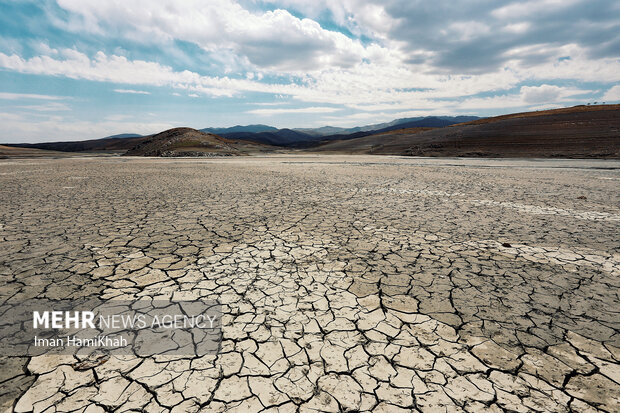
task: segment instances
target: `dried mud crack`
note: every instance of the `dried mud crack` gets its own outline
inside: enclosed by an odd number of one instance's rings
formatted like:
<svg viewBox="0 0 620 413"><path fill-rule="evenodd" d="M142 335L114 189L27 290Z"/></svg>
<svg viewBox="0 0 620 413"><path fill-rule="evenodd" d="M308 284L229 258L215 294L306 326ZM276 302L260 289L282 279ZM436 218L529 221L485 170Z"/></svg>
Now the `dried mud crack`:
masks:
<svg viewBox="0 0 620 413"><path fill-rule="evenodd" d="M166 356L78 359L72 356L0 357L0 406L4 411L69 412L145 411L152 412L327 412L493 411L614 412L620 410L620 222L619 163L544 161L453 161L354 156L277 156L211 159L148 159L126 158L48 159L0 162L0 298L15 307L28 298L70 299L92 295L107 300L150 298L181 299L218 299L223 308L223 341L219 354L199 357Z"/></svg>

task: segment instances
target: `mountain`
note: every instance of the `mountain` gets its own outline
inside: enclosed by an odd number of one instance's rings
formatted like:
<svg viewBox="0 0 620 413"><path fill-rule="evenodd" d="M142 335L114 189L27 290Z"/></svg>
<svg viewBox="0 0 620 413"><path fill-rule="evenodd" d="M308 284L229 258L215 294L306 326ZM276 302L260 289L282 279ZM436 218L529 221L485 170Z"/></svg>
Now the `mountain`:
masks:
<svg viewBox="0 0 620 413"><path fill-rule="evenodd" d="M243 141L237 141L229 139L213 134L190 128L174 128L154 135L149 136L125 153L128 156L221 156L240 155L254 151L262 151L270 149L264 145L255 144Z"/></svg>
<svg viewBox="0 0 620 413"><path fill-rule="evenodd" d="M437 117L426 117L426 118L415 120L398 123L393 125L376 130L372 131L374 133L380 133L395 130L409 128L440 128L452 125L458 123L450 120L444 119Z"/></svg>
<svg viewBox="0 0 620 413"><path fill-rule="evenodd" d="M423 117L417 117L415 118L408 118L396 119L390 122L380 123L348 128L344 128L328 126L313 129L309 128L301 129L294 129L314 136L322 136L347 135L363 132L371 132L399 124L424 119Z"/></svg>
<svg viewBox="0 0 620 413"><path fill-rule="evenodd" d="M344 133L348 133L346 128L327 126L316 128L294 128L293 130L313 136L324 136L337 134Z"/></svg>
<svg viewBox="0 0 620 413"><path fill-rule="evenodd" d="M322 141L330 140L353 139L396 128L415 127L442 127L479 117L441 117L407 118L397 119L387 123L362 126L348 129L328 126L312 129L278 129L271 126L258 124L243 126L239 125L228 128L205 128L199 131L218 135L230 139L286 147L304 148L313 146ZM33 148L69 152L123 152L132 148L147 138L137 134L126 133L109 136L104 138L80 141L62 142L53 142L29 144L6 144L14 147Z"/></svg>
<svg viewBox="0 0 620 413"><path fill-rule="evenodd" d="M430 116L428 117L399 118L389 122L362 126L349 128L343 128L327 126L318 128L298 128L293 130L299 131L314 136L330 136L340 134L351 134L361 132L379 131L393 126L402 125L414 122L428 120L433 123L437 118L445 122L444 126L476 120L481 118L474 116ZM433 126L430 124L424 124L424 121L420 127L442 127L440 126Z"/></svg>
<svg viewBox="0 0 620 413"><path fill-rule="evenodd" d="M0 148L0 156L34 153L49 157L52 152L42 153L31 149L71 152L120 152L132 155L159 155L170 156L193 155L227 155L278 151L277 146L319 152L433 156L528 157L609 158L620 159L620 105L580 106L551 110L511 114L489 118L455 117L435 117L398 119L388 123L345 129L350 133L320 134L330 131L342 132L340 128L325 127L315 130L276 129L265 125L249 125L243 128L258 126L275 129L261 132L232 132L220 136L189 128L177 128L149 136L122 134L99 139L71 142L55 142L32 144L7 144ZM350 131L386 124L380 129Z"/></svg>
<svg viewBox="0 0 620 413"><path fill-rule="evenodd" d="M274 132L278 130L277 128L271 126L259 124L249 125L244 126L238 125L232 127L224 128L205 128L200 130L203 132L211 133L219 135L237 133L253 133L270 132Z"/></svg>
<svg viewBox="0 0 620 413"><path fill-rule="evenodd" d="M484 119L477 116L467 116L461 115L463 116L439 116L438 118L440 119L447 120L452 122L452 124L463 123L469 122L481 119Z"/></svg>
<svg viewBox="0 0 620 413"><path fill-rule="evenodd" d="M415 120L401 119L404 122L398 123L390 122L391 126L384 127L380 129L374 130L351 132L325 136L319 136L314 138L288 145L300 148L306 148L314 146L322 142L354 139L367 136L405 128L414 129L422 129L426 130L434 128L442 128L454 124L453 121L435 117L427 117Z"/></svg>
<svg viewBox="0 0 620 413"><path fill-rule="evenodd" d="M266 132L252 133L248 132L228 133L223 133L220 135L227 138L244 140L268 144L278 146L300 148L305 148L313 146L323 141L351 139L396 129L419 127L443 127L458 123L464 120L481 119L477 117L425 117L423 118L408 118L398 119L391 122L346 129L327 126L325 127L313 129L282 129ZM325 135L329 131L336 133Z"/></svg>
<svg viewBox="0 0 620 413"><path fill-rule="evenodd" d="M312 150L320 152L355 153L421 156L468 156L491 157L515 157L620 158L620 105L598 105L596 106L578 106L570 108L521 113L481 119L430 130L423 128L389 130L358 138L324 143Z"/></svg>
<svg viewBox="0 0 620 413"><path fill-rule="evenodd" d="M231 139L236 139L249 141L271 145L282 146L294 146L294 145L310 141L315 141L317 138L304 133L289 129L280 129L273 132L263 132L255 133L243 132L222 134L222 136Z"/></svg>

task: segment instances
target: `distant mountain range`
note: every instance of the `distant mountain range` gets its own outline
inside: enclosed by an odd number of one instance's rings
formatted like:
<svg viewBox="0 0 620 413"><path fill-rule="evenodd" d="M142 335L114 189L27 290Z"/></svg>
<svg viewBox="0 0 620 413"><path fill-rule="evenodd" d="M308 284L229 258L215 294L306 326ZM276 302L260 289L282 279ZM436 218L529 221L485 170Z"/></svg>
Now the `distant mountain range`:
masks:
<svg viewBox="0 0 620 413"><path fill-rule="evenodd" d="M526 157L599 158L620 159L620 140L617 135L620 128L620 105L580 106L551 110L517 113L463 122L474 117L435 117L398 119L392 122L347 129L327 127L312 129L278 129L264 125L236 126L232 128L219 128L219 135L187 128L177 128L146 136L131 134L114 135L106 138L73 142L53 142L33 144L8 144L4 147L0 146L0 157L27 156L44 156L41 152L48 152L49 156L62 156L50 151L75 152L116 152L120 154L143 156L210 156L241 155L255 153L287 153L289 148L304 149L303 153L377 154L407 156ZM31 148L46 149L35 154Z"/></svg>
<svg viewBox="0 0 620 413"><path fill-rule="evenodd" d="M317 128L297 128L293 130L316 136L325 136L343 134L350 134L360 132L376 131L394 126L413 122L429 120L429 123L433 123L435 119L446 121L442 126L473 121L481 118L474 116L430 116L428 117L422 117L402 118L396 119L390 122L369 125L349 128L344 128L328 126ZM442 127L440 126L422 125L421 127Z"/></svg>
<svg viewBox="0 0 620 413"><path fill-rule="evenodd" d="M253 125L245 125L247 126L237 125L232 127L222 128L205 128L200 130L204 132L220 135L235 133L251 133L270 132L274 132L279 130L274 127L266 125L258 124Z"/></svg>
<svg viewBox="0 0 620 413"><path fill-rule="evenodd" d="M396 119L390 122L350 128L343 128L328 126L317 128L278 129L267 125L259 125L237 126L229 128L210 128L200 129L204 132L214 133L227 138L250 141L277 146L294 147L308 147L323 141L349 139L367 136L371 134L405 128L424 127L443 127L451 125L481 119L474 116L444 116L440 117L421 117Z"/></svg>
<svg viewBox="0 0 620 413"><path fill-rule="evenodd" d="M324 141L351 139L378 133L405 128L430 127L435 128L481 119L475 116L439 116L437 117L417 117L396 119L390 122L347 128L327 126L316 128L309 128L279 129L272 126L260 124L246 125L238 125L231 127L223 128L211 127L199 130L203 132L214 134L230 139L241 140L277 146L290 147L308 147ZM97 141L121 139L126 138L140 138L141 135L126 133L103 138ZM78 149L78 145L67 142L68 150L88 150L90 149Z"/></svg>
<svg viewBox="0 0 620 413"><path fill-rule="evenodd" d="M249 132L223 133L219 134L221 136L229 139L233 139L249 141L266 144L277 146L297 146L301 144L305 144L317 141L317 137L290 129L277 129L274 131L253 133ZM323 139L319 137L319 140Z"/></svg>
<svg viewBox="0 0 620 413"><path fill-rule="evenodd" d="M244 126L240 125L226 128L204 128L199 131L212 134L233 140L238 140L281 147L304 148L311 147L325 141L352 139L403 128L439 128L459 123L480 119L474 116L440 116L438 117L421 117L396 119L390 122L362 126L351 128L343 128L328 126L317 128L278 129L273 126L258 124ZM148 136L131 133L126 133L109 136L104 138L81 141L53 142L30 144L12 144L9 146L29 148L35 148L68 152L125 151L144 141Z"/></svg>

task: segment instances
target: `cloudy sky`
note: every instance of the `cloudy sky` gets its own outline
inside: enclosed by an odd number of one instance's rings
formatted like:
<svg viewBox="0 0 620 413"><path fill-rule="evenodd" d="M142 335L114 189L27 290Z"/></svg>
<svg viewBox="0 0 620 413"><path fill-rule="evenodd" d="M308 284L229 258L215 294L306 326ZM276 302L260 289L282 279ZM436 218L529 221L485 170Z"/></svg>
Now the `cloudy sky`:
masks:
<svg viewBox="0 0 620 413"><path fill-rule="evenodd" d="M613 0L542 0L520 1L476 0L461 1L393 0L378 2L359 0L253 0L242 1L220 0L62 0L24 1L0 0L0 142L26 142L87 139L127 132L146 134L177 126L202 127L262 123L278 127L353 126L413 116L469 114L483 116L593 102L620 102L620 2Z"/></svg>

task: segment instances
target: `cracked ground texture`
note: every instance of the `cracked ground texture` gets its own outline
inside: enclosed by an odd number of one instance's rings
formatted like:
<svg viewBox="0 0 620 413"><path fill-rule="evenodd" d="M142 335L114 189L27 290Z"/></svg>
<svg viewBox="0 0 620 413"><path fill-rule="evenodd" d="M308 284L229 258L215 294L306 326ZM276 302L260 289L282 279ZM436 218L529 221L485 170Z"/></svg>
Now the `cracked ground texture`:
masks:
<svg viewBox="0 0 620 413"><path fill-rule="evenodd" d="M372 411L376 412L539 411L569 412L620 411L620 161L547 161L422 159L358 156L275 156L213 159L84 158L0 161L0 296L3 302L18 304L29 297L68 298L95 296L110 300L143 298L218 299L223 307L223 340L220 353L196 358L115 356L107 359L80 359L70 356L0 357L0 405L5 411L68 412L140 411L155 412L307 412Z"/></svg>

